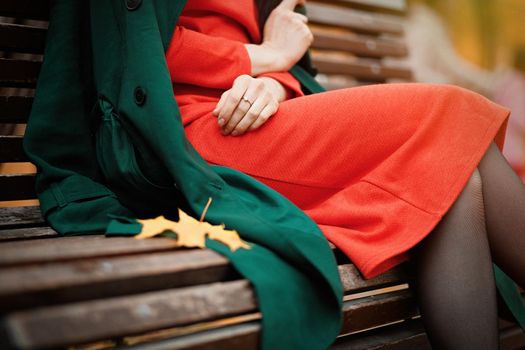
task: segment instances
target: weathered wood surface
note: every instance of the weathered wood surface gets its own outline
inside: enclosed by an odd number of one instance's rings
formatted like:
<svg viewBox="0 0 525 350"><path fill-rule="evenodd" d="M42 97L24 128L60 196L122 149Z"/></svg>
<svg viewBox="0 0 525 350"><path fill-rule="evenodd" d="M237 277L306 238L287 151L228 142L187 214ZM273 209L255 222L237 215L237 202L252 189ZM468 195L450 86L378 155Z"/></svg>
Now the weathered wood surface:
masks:
<svg viewBox="0 0 525 350"><path fill-rule="evenodd" d="M35 174L4 174L0 176L0 201L19 200L32 199L36 198L35 187Z"/></svg>
<svg viewBox="0 0 525 350"><path fill-rule="evenodd" d="M351 57L332 52L328 53L323 51L312 51L312 60L320 73L329 74L345 74L360 79L371 81L383 81L387 79L397 78L399 79L412 80L412 75L411 70L401 66L385 65L379 60Z"/></svg>
<svg viewBox="0 0 525 350"><path fill-rule="evenodd" d="M8 241L22 240L46 238L56 238L60 235L54 230L48 227L30 227L28 228L8 229L0 230L0 243L4 243Z"/></svg>
<svg viewBox="0 0 525 350"><path fill-rule="evenodd" d="M177 247L174 240L166 238L161 238L142 240L135 240L128 237L114 237L108 238L102 235L80 236L62 237L54 239L49 239L9 242L2 243L0 246L0 266L55 262L70 260L76 260L106 256L111 256L136 253L157 252L171 250Z"/></svg>
<svg viewBox="0 0 525 350"><path fill-rule="evenodd" d="M44 220L42 217L40 209L38 206L25 206L23 207L8 207L0 208L0 229L15 228L21 227L36 226L40 226L44 224ZM4 190L3 189L0 185L0 189Z"/></svg>
<svg viewBox="0 0 525 350"><path fill-rule="evenodd" d="M162 289L223 281L240 277L231 267L225 258L210 250L194 250L182 249L166 251L133 251L132 246L127 249L117 251L123 255L86 258L75 260L66 260L54 259L44 264L39 259L31 264L20 265L6 264L0 270L0 311L64 302L84 300ZM386 274L364 281L353 264L339 265L339 272L342 278L344 291L348 294L397 285L409 281L409 276L400 268L390 271ZM43 240L33 240L34 245L39 246ZM128 238L130 245L138 241ZM62 250L68 249L66 245L61 245ZM7 249L13 247L8 245Z"/></svg>
<svg viewBox="0 0 525 350"><path fill-rule="evenodd" d="M70 344L107 339L108 338L141 333L167 327L183 326L196 322L203 322L222 317L238 315L257 311L257 305L252 289L247 281L242 280L207 285L152 292L129 296L41 308L11 313L6 320L7 329L14 335L14 343L25 348L37 348L63 346ZM415 316L415 307L413 298L407 290L383 296L369 297L345 302L343 309L345 322L343 333L361 330L383 323L389 323L410 318Z"/></svg>
<svg viewBox="0 0 525 350"><path fill-rule="evenodd" d="M390 11L394 13L401 14L407 9L407 5L406 0L312 0L310 1L323 2L329 2L341 6L348 6L348 7L364 9L371 11Z"/></svg>
<svg viewBox="0 0 525 350"><path fill-rule="evenodd" d="M397 57L405 57L408 53L407 47L401 42L390 39L385 39L350 33L338 30L332 30L316 26L312 26L312 32L314 35L314 41L311 48L318 49L337 50L352 53L358 56L381 58L386 56Z"/></svg>
<svg viewBox="0 0 525 350"><path fill-rule="evenodd" d="M55 347L139 333L169 327L178 326L256 311L255 297L249 283L243 280L146 293L137 295L56 306L11 313L6 320L6 325L13 337L13 342L21 348L38 348Z"/></svg>
<svg viewBox="0 0 525 350"><path fill-rule="evenodd" d="M369 12L352 9L347 9L332 5L314 2L308 2L306 5L309 21L316 24L321 24L346 28L362 33L377 34L386 33L400 36L403 32L403 27L398 18L391 16L374 14Z"/></svg>

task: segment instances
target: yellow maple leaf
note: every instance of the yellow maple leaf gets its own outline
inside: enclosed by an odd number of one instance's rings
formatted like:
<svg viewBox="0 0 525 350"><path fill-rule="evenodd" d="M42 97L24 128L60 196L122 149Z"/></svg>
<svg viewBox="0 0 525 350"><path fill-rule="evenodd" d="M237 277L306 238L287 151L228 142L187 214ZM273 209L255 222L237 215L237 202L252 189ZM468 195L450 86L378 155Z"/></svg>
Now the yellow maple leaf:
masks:
<svg viewBox="0 0 525 350"><path fill-rule="evenodd" d="M162 216L153 219L141 220L137 221L142 224L142 231L134 238L141 239L150 238L161 234L166 231L171 231L177 233L177 245L185 247L197 247L204 248L206 237L221 242L230 248L230 250L235 251L240 248L250 249L249 245L241 239L235 230L227 230L224 225L211 225L210 223L198 221L185 213L179 209L179 221L175 222L167 219Z"/></svg>

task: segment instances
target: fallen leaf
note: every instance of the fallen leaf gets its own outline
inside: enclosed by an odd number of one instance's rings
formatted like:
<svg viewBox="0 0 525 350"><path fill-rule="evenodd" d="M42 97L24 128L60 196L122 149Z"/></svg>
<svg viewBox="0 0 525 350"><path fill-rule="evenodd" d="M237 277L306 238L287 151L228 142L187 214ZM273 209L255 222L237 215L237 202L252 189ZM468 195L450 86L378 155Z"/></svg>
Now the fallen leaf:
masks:
<svg viewBox="0 0 525 350"><path fill-rule="evenodd" d="M240 248L250 249L249 245L241 239L235 230L227 230L224 225L212 225L207 222L201 222L188 215L179 209L179 221L176 222L166 219L163 215L153 219L141 220L137 221L142 224L142 231L134 238L141 239L151 238L167 231L171 231L177 234L177 245L183 247L194 247L205 248L206 236L210 239L218 241L228 246L230 250L235 251Z"/></svg>

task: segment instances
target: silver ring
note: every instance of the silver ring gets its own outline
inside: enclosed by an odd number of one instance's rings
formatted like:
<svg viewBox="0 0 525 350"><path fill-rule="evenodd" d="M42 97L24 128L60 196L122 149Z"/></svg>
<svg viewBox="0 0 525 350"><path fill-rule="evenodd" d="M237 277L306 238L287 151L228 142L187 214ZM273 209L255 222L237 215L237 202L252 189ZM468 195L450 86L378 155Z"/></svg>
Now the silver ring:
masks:
<svg viewBox="0 0 525 350"><path fill-rule="evenodd" d="M241 99L242 100L250 104L250 108L253 104L253 103L247 99L247 98L243 96Z"/></svg>

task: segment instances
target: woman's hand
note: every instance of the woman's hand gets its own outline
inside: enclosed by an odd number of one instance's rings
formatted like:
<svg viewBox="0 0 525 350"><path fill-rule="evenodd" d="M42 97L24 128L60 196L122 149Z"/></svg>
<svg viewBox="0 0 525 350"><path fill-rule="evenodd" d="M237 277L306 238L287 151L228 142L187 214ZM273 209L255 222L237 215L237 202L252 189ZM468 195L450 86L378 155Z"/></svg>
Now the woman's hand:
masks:
<svg viewBox="0 0 525 350"><path fill-rule="evenodd" d="M212 113L218 117L218 123L223 135L228 135L237 136L256 129L265 123L277 110L280 102L284 100L286 96L286 91L282 85L275 80L267 77L254 78L248 75L242 75L235 79L233 87L223 93L216 107Z"/></svg>
<svg viewBox="0 0 525 350"><path fill-rule="evenodd" d="M293 11L297 4L304 4L304 0L283 0L270 14L264 26L262 45L247 44L246 47L252 63L252 75L256 76L265 72L285 71L289 70L307 51L313 40L313 35L307 25L307 17Z"/></svg>

